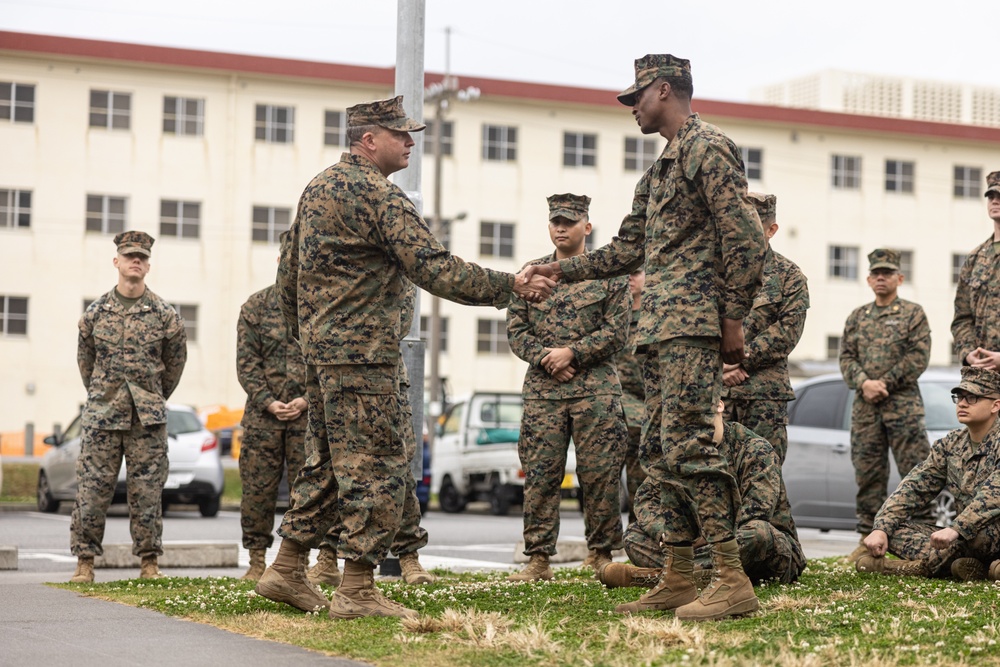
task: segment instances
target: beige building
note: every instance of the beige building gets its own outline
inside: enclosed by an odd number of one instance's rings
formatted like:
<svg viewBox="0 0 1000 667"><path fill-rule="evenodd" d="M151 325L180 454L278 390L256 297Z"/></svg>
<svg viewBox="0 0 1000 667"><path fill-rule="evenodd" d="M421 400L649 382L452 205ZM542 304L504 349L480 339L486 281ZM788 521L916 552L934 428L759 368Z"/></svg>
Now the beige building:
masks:
<svg viewBox="0 0 1000 667"><path fill-rule="evenodd" d="M115 286L113 235L123 229L143 229L156 237L148 286L180 309L189 326L189 363L173 400L200 406L242 406L244 395L235 374L236 317L246 296L273 281L279 233L288 226L304 184L344 151L344 110L353 103L392 95L393 72L382 69L0 32L0 345L0 431L16 430L30 420L41 431L69 419L85 397L75 362L77 322L86 303ZM982 196L985 173L1000 167L1000 129L696 99L695 110L724 129L743 149L752 188L777 194L781 229L773 244L808 274L813 305L795 361L826 363L851 309L872 297L864 281L866 253L878 246L906 250L909 278L901 293L925 305L934 335L933 364L951 361L949 329L957 261L992 231ZM459 85L479 87L481 98L449 108L442 161L443 218L451 219L449 247L464 259L514 272L526 261L549 253L545 196L560 192L589 194L596 245L610 240L628 209L634 184L663 146L662 137L644 137L611 91L464 77ZM447 332L440 368L453 395L477 389L517 390L526 367L507 348L502 311L442 304ZM432 211L434 155L424 158L423 202Z"/></svg>

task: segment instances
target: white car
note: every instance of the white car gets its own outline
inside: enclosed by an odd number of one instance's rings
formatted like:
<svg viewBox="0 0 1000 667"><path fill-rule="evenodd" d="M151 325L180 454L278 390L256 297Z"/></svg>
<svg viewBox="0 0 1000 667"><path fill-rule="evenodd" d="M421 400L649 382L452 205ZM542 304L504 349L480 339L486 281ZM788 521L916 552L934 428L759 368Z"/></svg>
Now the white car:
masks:
<svg viewBox="0 0 1000 667"><path fill-rule="evenodd" d="M203 517L214 517L219 511L223 485L223 471L217 437L207 430L195 411L191 407L169 404L167 418L169 471L163 491L162 502L164 511L171 504L196 504ZM53 446L41 459L37 489L37 507L40 512L57 512L61 502L75 501L78 485L76 469L80 451L81 424L79 414L61 436L48 436L44 442ZM126 467L123 460L113 502L126 502Z"/></svg>

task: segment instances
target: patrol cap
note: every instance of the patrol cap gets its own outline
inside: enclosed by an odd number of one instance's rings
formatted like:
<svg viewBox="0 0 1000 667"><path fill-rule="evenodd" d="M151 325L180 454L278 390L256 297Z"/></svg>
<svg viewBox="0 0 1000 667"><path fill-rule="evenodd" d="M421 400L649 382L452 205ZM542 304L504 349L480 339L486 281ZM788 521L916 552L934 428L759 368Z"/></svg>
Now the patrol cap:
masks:
<svg viewBox="0 0 1000 667"><path fill-rule="evenodd" d="M689 60L676 57L670 54L648 54L634 61L635 75L635 83L616 97L625 106L633 106L636 98L636 93L649 85L657 78L663 76L677 77L686 76L689 80L691 77L690 64Z"/></svg>
<svg viewBox="0 0 1000 667"><path fill-rule="evenodd" d="M425 129L425 125L407 117L402 105L403 96L398 96L394 98L382 100L355 105L347 109L348 121L348 127L356 127L372 125L399 131L421 131Z"/></svg>
<svg viewBox="0 0 1000 667"><path fill-rule="evenodd" d="M591 200L589 196L566 193L564 194L555 194L548 197L547 200L549 207L549 222L558 218L564 218L574 221L578 221L588 216L589 206Z"/></svg>
<svg viewBox="0 0 1000 667"><path fill-rule="evenodd" d="M114 242L118 249L118 253L122 255L135 253L144 255L147 257L151 256L151 247L154 242L154 238L142 231L128 231L117 234L114 238Z"/></svg>
<svg viewBox="0 0 1000 667"><path fill-rule="evenodd" d="M763 225L770 225L776 222L776 196L772 194L767 194L755 192L751 192L747 195L753 203L760 219Z"/></svg>
<svg viewBox="0 0 1000 667"><path fill-rule="evenodd" d="M869 271L873 271L877 269L888 269L896 271L900 271L900 256L898 251L883 248L874 250L867 256L870 264Z"/></svg>
<svg viewBox="0 0 1000 667"><path fill-rule="evenodd" d="M995 171L990 173L986 177L987 188L984 196L988 196L991 192L1000 194L1000 171Z"/></svg>
<svg viewBox="0 0 1000 667"><path fill-rule="evenodd" d="M961 390L979 396L1000 396L1000 373L986 368L967 366L961 368L961 381L959 385L953 388L952 392Z"/></svg>

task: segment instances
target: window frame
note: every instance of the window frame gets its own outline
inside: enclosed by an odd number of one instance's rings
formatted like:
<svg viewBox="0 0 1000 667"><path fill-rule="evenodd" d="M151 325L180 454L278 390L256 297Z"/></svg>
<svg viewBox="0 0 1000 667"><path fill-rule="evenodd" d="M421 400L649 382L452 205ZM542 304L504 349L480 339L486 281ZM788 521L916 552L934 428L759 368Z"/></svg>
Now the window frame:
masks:
<svg viewBox="0 0 1000 667"><path fill-rule="evenodd" d="M827 256L828 260L827 277L834 280L857 280L859 275L860 257L860 248L857 246L846 246L830 244L828 248ZM835 253L841 250L846 251L848 256L844 257L835 257ZM839 267L845 267L843 270Z"/></svg>
<svg viewBox="0 0 1000 667"><path fill-rule="evenodd" d="M88 127L113 131L129 131L131 127L131 93L109 90L95 89L91 88L89 92ZM104 107L95 105L95 95L103 95ZM125 100L124 108L119 109L116 104L120 100ZM103 117L103 122L99 122L99 117Z"/></svg>
<svg viewBox="0 0 1000 667"><path fill-rule="evenodd" d="M514 223L491 221L482 220L480 224L480 256L512 259L515 255L516 227ZM487 225L492 229L492 233L487 233ZM504 232L509 231L509 238L505 238Z"/></svg>
<svg viewBox="0 0 1000 667"><path fill-rule="evenodd" d="M255 107L255 141L273 144L294 144L295 135L295 106L290 105L268 104L257 103ZM280 120L275 117L281 112L287 113L287 120ZM264 119L260 118L262 109L264 113ZM279 135L285 137L279 139Z"/></svg>
<svg viewBox="0 0 1000 667"><path fill-rule="evenodd" d="M292 212L290 208L284 207L260 205L253 205L252 210L251 223L251 243L264 243L275 244L279 242L281 233L289 229L292 221ZM288 223L281 229L277 231L275 218L277 213L285 213L288 219ZM267 211L267 221L258 222L256 219L258 211ZM261 239L255 238L256 232L260 229L264 229L267 235L267 239Z"/></svg>
<svg viewBox="0 0 1000 667"><path fill-rule="evenodd" d="M490 162L517 162L517 126L495 125L484 123L482 135L482 160ZM490 138L490 131L496 131L496 138Z"/></svg>
<svg viewBox="0 0 1000 667"><path fill-rule="evenodd" d="M32 206L31 201L33 194L33 190L23 190L15 188L0 188L0 229L31 229L31 212ZM27 224L21 224L21 220L26 215ZM26 205L21 201L25 196L28 200Z"/></svg>
<svg viewBox="0 0 1000 667"><path fill-rule="evenodd" d="M205 98L186 97L177 95L163 95L163 110L162 129L163 133L175 136L195 136L199 137L204 135L205 113ZM188 106L191 102L196 105L194 116L188 112ZM189 123L194 123L194 132L187 131ZM173 100L173 111L168 111L167 106ZM173 129L168 129L168 123L173 123Z"/></svg>
<svg viewBox="0 0 1000 667"><path fill-rule="evenodd" d="M843 190L861 190L862 176L862 156L851 155L831 154L831 184L834 189Z"/></svg>
<svg viewBox="0 0 1000 667"><path fill-rule="evenodd" d="M4 122L24 124L34 124L34 114L36 101L35 84L25 84L12 81L0 82L0 122ZM19 90L23 90L29 93L30 99L19 99ZM27 118L18 118L19 115L27 116ZM6 96L1 93L8 92Z"/></svg>
<svg viewBox="0 0 1000 667"><path fill-rule="evenodd" d="M88 193L86 197L85 218L85 233L118 234L128 229L128 197L111 195L94 194ZM100 224L100 229L91 229L91 221L95 219L91 210L91 199L101 199ZM112 217L120 214L112 214L111 209L112 201L120 201L122 205L122 211L120 215L121 228L112 228Z"/></svg>
<svg viewBox="0 0 1000 667"><path fill-rule="evenodd" d="M744 164L745 175L748 180L762 180L763 166L763 148L755 147L739 146L740 154Z"/></svg>
<svg viewBox="0 0 1000 667"><path fill-rule="evenodd" d="M884 182L885 192L890 192L900 194L913 194L915 181L915 162L903 160L886 159L884 167ZM899 171L899 173L890 173L890 166ZM909 166L909 174L904 173Z"/></svg>
<svg viewBox="0 0 1000 667"><path fill-rule="evenodd" d="M441 124L442 126L442 139L441 141L443 157L452 157L454 149L454 121L448 120L443 120ZM423 140L423 147L424 155L435 155L435 142L433 139L434 119L432 118L427 121L425 130L421 133Z"/></svg>
<svg viewBox="0 0 1000 667"><path fill-rule="evenodd" d="M502 355L511 353L506 327L506 320L493 318L476 318L476 354ZM483 325L488 325L489 331L483 331Z"/></svg>
<svg viewBox="0 0 1000 667"><path fill-rule="evenodd" d="M27 337L29 333L30 298L26 296L0 295L0 337L6 338L11 337ZM23 302L24 308L23 313L12 314L11 301L15 300L19 302ZM11 321L23 321L23 332L19 332L11 333L10 328Z"/></svg>
<svg viewBox="0 0 1000 667"><path fill-rule="evenodd" d="M962 165L953 165L953 198L958 199L977 199L982 196L983 171L982 167L973 167ZM960 170L962 171L961 177Z"/></svg>
<svg viewBox="0 0 1000 667"><path fill-rule="evenodd" d="M160 214L159 233L161 237L181 239L191 239L196 240L200 239L201 219L201 202L167 199L160 199ZM167 221L167 217L164 212L164 207L168 205L175 205L175 214L172 221ZM188 208L194 209L195 214L193 218L186 217L184 210ZM165 229L163 225L175 225L175 232L171 233ZM190 235L184 232L193 227L194 233Z"/></svg>
<svg viewBox="0 0 1000 667"><path fill-rule="evenodd" d="M349 142L347 138L348 119L346 111L324 109L324 146L336 147L345 149L349 148ZM331 123L331 116L336 115L338 122L335 124Z"/></svg>
<svg viewBox="0 0 1000 667"><path fill-rule="evenodd" d="M188 343L197 342L198 326L198 313L199 309L198 304L185 304L177 302L170 302L171 306L183 320L186 335ZM185 310L189 315L193 314L193 316L185 316Z"/></svg>
<svg viewBox="0 0 1000 667"><path fill-rule="evenodd" d="M571 168L596 168L597 164L598 137L597 133L563 131L563 166ZM588 147L588 142L593 144Z"/></svg>
<svg viewBox="0 0 1000 667"><path fill-rule="evenodd" d="M662 150L659 146L659 142L651 138L626 136L624 140L623 153L623 171L646 172L655 162ZM646 149L650 149L647 156ZM634 143L631 147L630 142Z"/></svg>

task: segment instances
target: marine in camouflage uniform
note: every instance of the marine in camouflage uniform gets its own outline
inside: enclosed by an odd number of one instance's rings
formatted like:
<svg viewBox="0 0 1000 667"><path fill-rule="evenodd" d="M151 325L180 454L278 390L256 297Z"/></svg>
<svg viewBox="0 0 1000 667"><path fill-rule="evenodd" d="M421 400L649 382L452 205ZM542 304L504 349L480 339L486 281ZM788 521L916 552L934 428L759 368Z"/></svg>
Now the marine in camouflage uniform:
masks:
<svg viewBox="0 0 1000 667"><path fill-rule="evenodd" d="M512 352L529 364L522 389L524 407L517 450L524 474L524 553L532 559L524 571L510 576L513 581L552 577L547 561L556 551L559 523L560 488L565 474L567 452L571 437L576 451L576 471L582 491L585 534L592 556L587 564L599 568L602 562L611 562L611 551L622 547L619 480L627 437L621 406L621 388L613 356L626 345L631 310L625 278L559 283L548 300L534 305L513 297L507 312L507 334ZM564 194L549 196L549 232L556 247L555 253L528 263L541 264L584 252L584 243L592 228L588 216L589 196ZM568 366L557 358L563 352Z"/></svg>
<svg viewBox="0 0 1000 667"><path fill-rule="evenodd" d="M898 297L897 290L903 279L899 271L899 254L894 250L876 249L868 255L870 270L868 281L876 296L876 301L857 308L847 319L842 339L840 369L849 388L855 390L851 424L851 454L858 489L856 498L857 530L865 537L871 530L875 515L886 499L889 474L888 454L891 449L900 474L904 476L927 456L929 448L924 419L924 409L917 379L928 366L931 344L931 333L925 313L921 306ZM847 559L854 561L867 551L862 542ZM922 516L929 517L929 505Z"/></svg>
<svg viewBox="0 0 1000 667"><path fill-rule="evenodd" d="M726 421L723 426L722 438L719 447L736 476L741 497L736 534L744 569L754 583L771 580L789 583L796 581L807 563L799 541L789 505L782 488L781 469L777 456L769 442L739 423ZM631 562L642 568L663 568L663 556L656 538L665 531L660 493L651 485L644 482L637 495L636 503L637 521L630 525L625 535L625 548ZM704 549L699 549L697 559L703 564L710 565L710 554Z"/></svg>
<svg viewBox="0 0 1000 667"><path fill-rule="evenodd" d="M162 490L169 473L166 401L178 385L187 358L186 335L182 319L171 306L144 285L154 239L141 231L127 231L113 238L118 250L114 262L119 272L119 286L92 302L79 321L78 364L88 398L82 413L81 453L77 462L78 491L71 519L71 551L79 558L72 582L93 581L93 558L102 554L107 510L112 500L123 456L127 467L127 492L134 554L142 558L141 577L158 577L157 557L162 554Z"/></svg>
<svg viewBox="0 0 1000 667"><path fill-rule="evenodd" d="M787 402L795 398L789 379L787 359L801 337L810 303L806 277L795 263L773 250L768 242L762 286L743 325L746 344L746 356L742 362L724 367L725 420L739 422L769 441L778 457L779 465L783 464L787 450ZM776 219L776 196L768 194L751 193L767 239L771 239L778 229Z"/></svg>
<svg viewBox="0 0 1000 667"><path fill-rule="evenodd" d="M871 554L857 560L857 570L862 571L937 576L951 574L961 579L984 579L987 575L987 567L994 561L988 573L992 580L1000 576L1000 533L1000 419L1000 374L984 368L964 367L960 384L952 390L957 400L956 414L965 427L951 432L932 446L928 457L908 473L882 506L874 520L873 531L865 541ZM941 491L948 491L954 497L956 516L949 527L942 528L913 519L913 514L932 503ZM882 558L887 551L899 557L902 561L892 561Z"/></svg>
<svg viewBox="0 0 1000 667"><path fill-rule="evenodd" d="M240 508L243 546L250 551L251 566L244 578L257 580L263 574L265 550L272 545L277 494L283 470L287 467L289 484L293 482L305 460L304 442L306 425L305 366L297 341L291 336L279 306L276 288L272 284L250 296L241 308L237 326L237 376L247 395L241 424L244 430L239 462L239 470L243 490Z"/></svg>
<svg viewBox="0 0 1000 667"><path fill-rule="evenodd" d="M621 401L628 434L624 463L630 522L635 521L634 502L637 490L646 478L646 474L640 463L639 454L643 424L645 416L645 396L642 375L642 357L636 352L639 315L641 308L641 293L645 279L645 271L640 269L629 274L629 290L633 300L628 343L615 357L614 361L617 368L622 390Z"/></svg>
<svg viewBox="0 0 1000 667"><path fill-rule="evenodd" d="M742 319L748 315L761 282L766 247L759 219L747 192L747 182L738 147L716 127L706 123L691 111L692 84L689 61L668 54L646 56L635 61L636 83L617 97L633 112L643 134L659 133L669 140L667 146L636 186L631 213L624 218L617 236L607 246L538 271L542 274L573 281L622 275L644 265L646 276L637 342L648 349L644 372L651 368L662 382L653 385L646 379L646 441L655 433L663 441L663 455L645 469L662 494L681 498L679 506L663 505L669 530L662 540L668 553L661 583L635 603L617 607L623 612L676 608L679 619L703 620L744 613L759 608L752 586L740 567L734 524L740 501L736 482L713 440L711 407L720 399L722 362L737 363L743 359ZM689 577L693 541L701 534L713 545L719 582L698 595Z"/></svg>
<svg viewBox="0 0 1000 667"><path fill-rule="evenodd" d="M954 303L954 316L951 327L954 350L963 365L971 365L1000 370L1000 275L997 268L1000 251L1000 171L988 173L986 195L988 199L988 213L994 224L994 234L970 253L961 270Z"/></svg>
<svg viewBox="0 0 1000 667"><path fill-rule="evenodd" d="M348 108L349 153L311 180L300 199L294 232L281 255L277 284L285 318L299 317L297 331L307 367L308 439L315 439L317 451L309 457L291 490L292 508L285 514L278 532L283 538L278 555L256 586L258 594L307 610L329 605L332 618L353 618L372 615L411 616L416 613L381 597L373 582L373 568L383 560L399 527L409 469L399 390L399 322L409 280L433 294L463 303L506 307L513 290L544 295L550 282L517 280L513 275L481 268L451 255L434 237L410 200L386 176L406 167L413 142L408 132L425 129L423 125L405 117L401 97ZM337 554L346 561L343 582L330 603L307 582L305 568L309 547L317 547L339 518L343 526Z"/></svg>

